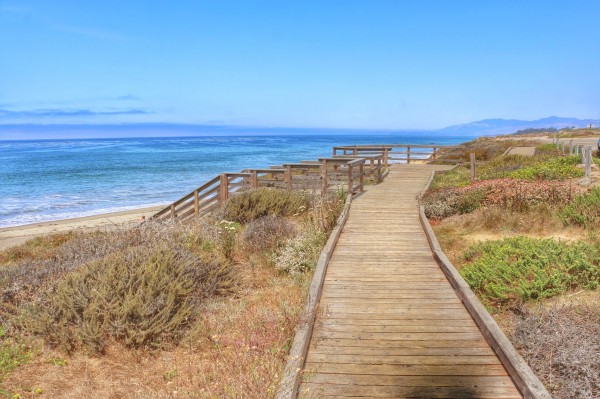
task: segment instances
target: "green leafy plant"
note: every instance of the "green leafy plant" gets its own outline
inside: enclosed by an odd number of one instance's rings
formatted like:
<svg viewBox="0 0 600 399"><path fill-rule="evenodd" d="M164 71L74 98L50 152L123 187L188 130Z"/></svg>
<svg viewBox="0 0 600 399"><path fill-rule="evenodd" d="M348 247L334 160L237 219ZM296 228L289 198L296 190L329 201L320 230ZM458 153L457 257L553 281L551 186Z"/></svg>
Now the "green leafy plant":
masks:
<svg viewBox="0 0 600 399"><path fill-rule="evenodd" d="M6 336L5 330L0 326L0 383L4 379L7 374L22 364L26 363L30 358L30 353L26 345L22 343L16 342L12 339Z"/></svg>
<svg viewBox="0 0 600 399"><path fill-rule="evenodd" d="M564 207L558 214L565 225L576 225L587 228L600 229L600 187L596 187L587 193L579 196L570 204Z"/></svg>
<svg viewBox="0 0 600 399"><path fill-rule="evenodd" d="M515 171L509 174L509 177L513 178L529 180L539 179L554 180L563 180L583 176L584 171L575 167L578 163L578 157L574 156L568 156L570 157L552 158L532 166L526 167Z"/></svg>
<svg viewBox="0 0 600 399"><path fill-rule="evenodd" d="M579 287L595 290L600 280L600 251L595 247L584 242L571 244L551 239L535 239L527 237L515 237L496 241L489 241L477 244L469 248L464 254L465 264L460 270L461 274L486 305L491 308L515 307L519 302L551 297Z"/></svg>

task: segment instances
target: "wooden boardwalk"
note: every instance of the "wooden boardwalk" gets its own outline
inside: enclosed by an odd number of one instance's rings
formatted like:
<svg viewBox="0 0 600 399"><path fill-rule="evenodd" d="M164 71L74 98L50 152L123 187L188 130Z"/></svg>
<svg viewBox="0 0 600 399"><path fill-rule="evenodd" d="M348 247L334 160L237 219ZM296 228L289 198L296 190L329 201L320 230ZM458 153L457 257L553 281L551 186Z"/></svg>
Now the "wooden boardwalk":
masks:
<svg viewBox="0 0 600 399"><path fill-rule="evenodd" d="M312 336L299 391L300 398L359 397L402 398L522 398L513 382L479 330L434 259L419 219L417 195L424 187L433 170L444 167L410 165L402 166L393 167L384 184L373 186L353 201L350 215L329 263L320 303L320 312Z"/></svg>

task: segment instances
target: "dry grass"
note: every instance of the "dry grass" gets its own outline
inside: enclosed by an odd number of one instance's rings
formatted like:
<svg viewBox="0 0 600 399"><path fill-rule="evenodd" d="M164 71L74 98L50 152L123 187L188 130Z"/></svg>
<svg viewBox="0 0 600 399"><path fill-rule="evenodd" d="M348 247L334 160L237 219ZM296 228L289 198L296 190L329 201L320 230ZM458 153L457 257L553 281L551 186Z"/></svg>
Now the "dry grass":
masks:
<svg viewBox="0 0 600 399"><path fill-rule="evenodd" d="M76 234L72 232L68 232L66 233L58 233L34 238L21 245L7 249L7 250L0 252L0 267L4 266L8 266L26 259L37 260L43 260L52 257L58 247L59 247L76 236Z"/></svg>
<svg viewBox="0 0 600 399"><path fill-rule="evenodd" d="M596 291L580 291L522 308L520 313L507 312L498 316L499 321L509 334L511 340L538 376L556 399L596 399L600 393L600 321L600 294Z"/></svg>
<svg viewBox="0 0 600 399"><path fill-rule="evenodd" d="M37 345L41 353L5 381L5 387L25 397L35 397L26 390L31 387L41 388L47 397L74 398L212 398L216 397L263 398L273 397L291 340L302 310L309 276L300 281L292 280L271 267L241 267L238 279L242 282L235 296L216 298L198 309L198 318L178 346L168 350L149 352L128 349L114 343L107 348L103 357L90 357L78 352L70 356Z"/></svg>
<svg viewBox="0 0 600 399"><path fill-rule="evenodd" d="M247 226L215 219L206 219L184 224L147 224L136 230L80 234L54 248L44 258L26 257L6 268L0 268L1 321L9 328L9 334L26 342L32 355L28 363L17 368L2 383L2 390L33 398L40 389L48 397L73 398L153 398L274 397L295 329L300 321L311 273L283 273L274 267L273 254L286 235L316 230L319 235L326 234L339 215L341 199L332 197L323 201L310 200L307 209L286 219L256 221ZM18 328L23 325L23 312L33 304L53 306L52 293L60 292L61 304L86 302L120 304L119 296L109 297L110 290L120 292L125 285L133 287L140 281L155 281L153 293L168 292L170 288L159 284L168 280L151 278L158 270L169 271L166 267L143 267L149 256L162 248L175 248L177 253L186 254L182 259L194 259L192 270L203 270L198 265L208 265L210 270L220 270L215 265L228 265L234 273L226 273L236 283L227 286L226 295L218 296L194 285L191 293L184 283L180 292L187 295L185 311L165 327L166 340L153 338L139 345L130 345L124 337L101 329L101 352L92 357L83 348L82 339L76 339L69 352L48 346L45 342L51 334L28 334ZM180 267L167 256L166 262L149 262L155 265L174 265L174 280L167 286L179 286L182 279L207 283L211 280L199 275L189 279L176 272L190 269L184 265ZM81 310L76 306L68 306L75 319L46 324L47 330L63 324L75 329L80 328ZM134 279L112 277L134 273L137 264L151 275ZM139 302L138 315L159 307L153 307L152 299ZM96 284L104 279L101 274L89 272L113 270L119 273L106 273L108 280L123 284ZM108 325L122 326L125 320L113 319ZM131 331L142 333L148 329L132 326ZM106 286L105 295L95 296ZM88 315L97 316L98 312L88 310ZM74 290L63 290L65 284ZM146 323L142 317L133 318ZM121 268L127 262L129 269Z"/></svg>

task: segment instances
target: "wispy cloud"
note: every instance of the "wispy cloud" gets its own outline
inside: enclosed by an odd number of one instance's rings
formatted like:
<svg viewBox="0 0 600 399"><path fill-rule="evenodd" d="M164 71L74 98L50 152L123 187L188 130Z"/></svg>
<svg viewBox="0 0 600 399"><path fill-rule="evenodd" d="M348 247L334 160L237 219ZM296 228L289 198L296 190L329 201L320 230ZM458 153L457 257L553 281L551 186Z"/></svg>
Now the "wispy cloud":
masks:
<svg viewBox="0 0 600 399"><path fill-rule="evenodd" d="M121 39L124 37L117 33L109 31L94 28L77 26L65 25L53 25L52 28L57 31L98 39L105 39L116 40Z"/></svg>
<svg viewBox="0 0 600 399"><path fill-rule="evenodd" d="M136 101L141 100L141 98L137 96L129 94L124 95L118 96L113 98L114 100L125 101Z"/></svg>
<svg viewBox="0 0 600 399"><path fill-rule="evenodd" d="M19 118L66 117L83 117L104 116L127 115L145 115L152 114L153 112L141 109L106 110L78 109L45 109L23 110L18 110L0 109L0 118Z"/></svg>
<svg viewBox="0 0 600 399"><path fill-rule="evenodd" d="M4 12L17 13L28 13L32 11L32 9L30 8L25 6L12 4L3 3L1 4L0 5L0 11Z"/></svg>

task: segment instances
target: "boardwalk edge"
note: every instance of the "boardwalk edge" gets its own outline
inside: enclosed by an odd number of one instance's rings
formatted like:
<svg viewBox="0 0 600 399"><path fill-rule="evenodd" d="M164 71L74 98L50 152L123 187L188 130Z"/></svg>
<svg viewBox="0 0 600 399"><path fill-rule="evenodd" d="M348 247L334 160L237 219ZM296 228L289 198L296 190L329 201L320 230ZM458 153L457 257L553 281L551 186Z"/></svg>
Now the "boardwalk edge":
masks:
<svg viewBox="0 0 600 399"><path fill-rule="evenodd" d="M349 214L352 198L350 193L347 198L342 212L337 221L336 225L332 231L326 244L320 254L311 283L307 299L307 304L303 313L304 317L300 324L296 333L288 356L288 360L281 379L276 397L278 399L294 399L297 397L299 384L315 321L318 304L321 296L325 276L329 262L340 236Z"/></svg>
<svg viewBox="0 0 600 399"><path fill-rule="evenodd" d="M434 255L440 266L459 297L471 315L487 341L501 361L525 399L551 399L551 396L542 383L521 356L476 296L451 262L445 255L425 214L421 199L431 184L436 173L444 173L448 171L436 171L431 174L429 181L419 196L419 212L420 220Z"/></svg>

